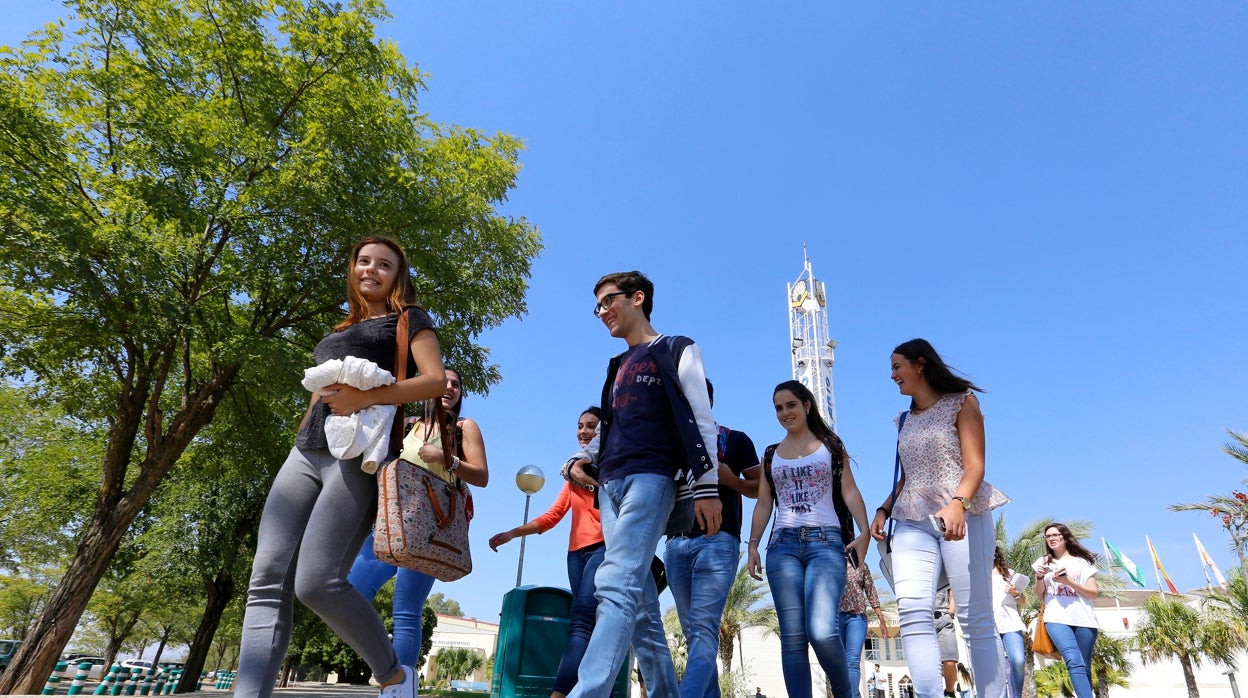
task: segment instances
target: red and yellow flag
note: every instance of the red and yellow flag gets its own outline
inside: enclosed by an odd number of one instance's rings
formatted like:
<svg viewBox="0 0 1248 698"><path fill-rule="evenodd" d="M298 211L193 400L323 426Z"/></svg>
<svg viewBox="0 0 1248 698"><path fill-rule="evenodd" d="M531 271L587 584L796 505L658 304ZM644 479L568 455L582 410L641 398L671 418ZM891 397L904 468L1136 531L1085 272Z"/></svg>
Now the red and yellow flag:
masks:
<svg viewBox="0 0 1248 698"><path fill-rule="evenodd" d="M1179 592L1168 576L1150 539L1146 535L1146 540L1148 544L1155 566L1161 580L1164 580L1166 586L1172 594L1179 595ZM1163 593L1166 590L1162 589Z"/></svg>

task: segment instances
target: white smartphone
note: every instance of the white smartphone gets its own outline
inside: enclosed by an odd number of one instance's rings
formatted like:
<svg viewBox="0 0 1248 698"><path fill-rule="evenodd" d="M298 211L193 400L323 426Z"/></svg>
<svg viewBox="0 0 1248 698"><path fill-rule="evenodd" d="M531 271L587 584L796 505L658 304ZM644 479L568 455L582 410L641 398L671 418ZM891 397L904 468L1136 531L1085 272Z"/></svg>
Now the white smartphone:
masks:
<svg viewBox="0 0 1248 698"><path fill-rule="evenodd" d="M936 532L943 534L946 532L946 526L942 517L935 515L929 515L929 521Z"/></svg>

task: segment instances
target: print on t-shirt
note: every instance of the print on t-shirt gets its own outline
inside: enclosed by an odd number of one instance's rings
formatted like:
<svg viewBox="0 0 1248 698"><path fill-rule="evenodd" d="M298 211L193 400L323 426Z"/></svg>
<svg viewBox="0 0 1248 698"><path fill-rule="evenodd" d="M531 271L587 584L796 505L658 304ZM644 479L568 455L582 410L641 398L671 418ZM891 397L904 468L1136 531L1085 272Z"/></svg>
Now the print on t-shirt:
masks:
<svg viewBox="0 0 1248 698"><path fill-rule="evenodd" d="M627 358L620 367L613 390L613 412L624 413L641 398L640 391L649 388L662 388L662 382L656 361L647 353L641 356Z"/></svg>
<svg viewBox="0 0 1248 698"><path fill-rule="evenodd" d="M826 453L826 449L821 449L821 454L815 454L796 465L772 468L777 491L777 500L791 512L797 514L809 514L830 490L831 466L830 461L816 456Z"/></svg>

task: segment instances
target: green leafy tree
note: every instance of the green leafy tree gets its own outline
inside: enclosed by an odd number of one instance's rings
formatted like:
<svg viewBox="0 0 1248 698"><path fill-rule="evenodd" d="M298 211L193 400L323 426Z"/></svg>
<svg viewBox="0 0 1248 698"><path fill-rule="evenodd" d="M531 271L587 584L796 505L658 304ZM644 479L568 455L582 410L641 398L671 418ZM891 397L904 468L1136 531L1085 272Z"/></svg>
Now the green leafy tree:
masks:
<svg viewBox="0 0 1248 698"><path fill-rule="evenodd" d="M422 642L420 654L417 665L423 665L432 648L432 643L433 635L438 623L436 613L426 604L422 610Z"/></svg>
<svg viewBox="0 0 1248 698"><path fill-rule="evenodd" d="M53 570L49 573L37 574L39 570L32 570L38 576L0 574L0 638L24 640L50 594L53 582L51 578L60 570Z"/></svg>
<svg viewBox="0 0 1248 698"><path fill-rule="evenodd" d="M464 679L484 665L484 659L477 650L466 648L449 648L441 650L436 656L437 675L440 682Z"/></svg>
<svg viewBox="0 0 1248 698"><path fill-rule="evenodd" d="M432 123L417 107L422 80L391 43L377 40L373 24L387 16L380 0L354 0L350 5L304 0L69 0L70 22L51 24L0 59L0 309L3 369L32 382L69 418L103 435L93 500L66 573L0 684L0 693L36 693L44 682L136 515L242 378L244 367L264 363L267 383L293 381L308 362L310 345L340 317L346 252L363 234L388 233L410 249L417 290L439 323L447 360L466 369L465 384L480 391L500 377L476 339L483 330L525 311L524 296L532 259L541 247L535 226L497 213L518 174L518 139Z"/></svg>
<svg viewBox="0 0 1248 698"><path fill-rule="evenodd" d="M426 606L430 607L434 612L450 616L463 617L463 612L459 603L453 599L446 597L440 591L429 595L426 601Z"/></svg>
<svg viewBox="0 0 1248 698"><path fill-rule="evenodd" d="M1243 641L1229 624L1217 618L1200 613L1181 598L1163 596L1149 597L1143 607L1143 615L1137 627L1135 642L1143 663L1147 665L1173 659L1178 661L1182 670L1189 698L1197 698L1199 694L1194 669L1206 661L1224 664L1234 668L1236 651L1243 646Z"/></svg>
<svg viewBox="0 0 1248 698"><path fill-rule="evenodd" d="M682 680L687 666L687 660L688 644L681 625L676 607L672 606L663 613L663 625L678 681Z"/></svg>
<svg viewBox="0 0 1248 698"><path fill-rule="evenodd" d="M719 633L719 656L723 672L728 673L732 671L731 663L734 656L734 647L740 646L741 652L740 670L744 671L744 650L742 635L745 629L753 627L778 627L778 617L773 604L759 605L768 595L768 588L765 582L754 580L743 565L738 571L728 593Z"/></svg>
<svg viewBox="0 0 1248 698"><path fill-rule="evenodd" d="M1220 521L1227 533L1240 564L1240 573L1242 577L1248 577L1248 501L1248 494L1235 490L1231 495L1210 495L1205 502L1172 505L1170 509L1174 511L1205 511ZM1248 467L1248 434L1227 430L1232 440L1222 445L1221 450L1244 465ZM1240 484L1248 484L1248 478Z"/></svg>

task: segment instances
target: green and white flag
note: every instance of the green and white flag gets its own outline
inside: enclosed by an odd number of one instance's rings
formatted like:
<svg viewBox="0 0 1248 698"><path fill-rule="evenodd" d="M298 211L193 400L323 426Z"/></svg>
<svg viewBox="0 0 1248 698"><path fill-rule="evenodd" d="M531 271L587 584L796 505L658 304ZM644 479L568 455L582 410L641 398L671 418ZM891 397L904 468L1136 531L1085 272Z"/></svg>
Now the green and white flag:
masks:
<svg viewBox="0 0 1248 698"><path fill-rule="evenodd" d="M1147 587L1144 576L1133 561L1102 538L1103 544L1116 565L1122 568L1128 575L1135 584L1142 588Z"/></svg>

